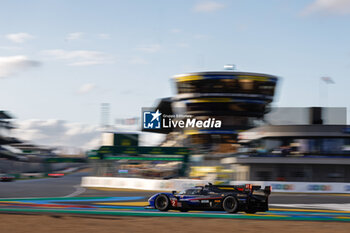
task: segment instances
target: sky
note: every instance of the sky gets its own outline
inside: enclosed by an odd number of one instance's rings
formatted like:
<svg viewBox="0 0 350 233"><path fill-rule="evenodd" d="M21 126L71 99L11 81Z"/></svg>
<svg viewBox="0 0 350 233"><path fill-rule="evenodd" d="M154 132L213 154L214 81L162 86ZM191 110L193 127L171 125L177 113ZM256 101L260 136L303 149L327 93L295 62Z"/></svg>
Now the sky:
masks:
<svg viewBox="0 0 350 233"><path fill-rule="evenodd" d="M350 108L350 94L348 90L350 83L350 0L300 0L296 1L276 0L175 0L171 1L157 0L30 0L0 0L0 110L9 110L16 119L17 133L25 139L41 143L52 144L59 134L62 140L57 143L83 146L96 144L96 130L101 121L100 103L110 103L110 119L140 116L142 107L154 106L158 98L175 95L174 85L171 79L174 75L193 71L222 70L225 64L235 64L238 71L266 73L280 76L277 94L273 105L280 107L305 107L312 106L345 107ZM330 84L320 81L320 77L331 77L335 84ZM70 140L70 136L80 138L80 141Z"/></svg>

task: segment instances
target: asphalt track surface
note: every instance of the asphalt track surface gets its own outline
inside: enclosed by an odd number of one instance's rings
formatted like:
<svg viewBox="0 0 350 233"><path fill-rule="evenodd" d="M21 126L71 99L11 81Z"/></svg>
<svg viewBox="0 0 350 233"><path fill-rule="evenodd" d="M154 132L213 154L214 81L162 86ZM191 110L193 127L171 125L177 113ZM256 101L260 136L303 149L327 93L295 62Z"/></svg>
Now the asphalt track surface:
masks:
<svg viewBox="0 0 350 233"><path fill-rule="evenodd" d="M212 218L258 219L267 220L291 220L295 221L299 220L308 221L343 221L350 222L350 195L331 195L309 194L272 194L270 198L270 211L253 214L237 213L239 214L228 214L222 211L191 211L184 213L177 211L160 212L152 209L144 209L148 198L156 192L115 190L105 189L84 189L79 186L82 177L89 173L79 172L60 178L35 179L31 180L20 180L13 182L0 182L0 212L20 212L43 213L67 213L97 215L152 216L185 217Z"/></svg>

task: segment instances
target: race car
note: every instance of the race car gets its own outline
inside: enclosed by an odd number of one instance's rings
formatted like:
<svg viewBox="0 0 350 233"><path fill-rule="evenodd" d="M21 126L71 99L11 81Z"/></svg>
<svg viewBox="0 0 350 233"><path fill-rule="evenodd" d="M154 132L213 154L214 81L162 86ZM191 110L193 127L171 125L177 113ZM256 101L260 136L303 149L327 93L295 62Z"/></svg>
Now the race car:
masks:
<svg viewBox="0 0 350 233"><path fill-rule="evenodd" d="M15 176L7 174L0 174L0 181L5 182L10 182L14 180L15 178Z"/></svg>
<svg viewBox="0 0 350 233"><path fill-rule="evenodd" d="M252 214L258 212L264 212L269 210L268 203L268 199L271 192L271 186L267 186L263 189L259 186L255 186L250 184L242 185L214 185L210 184L203 186L196 186L178 193L176 191L172 191L172 193L158 193L149 198L149 205L144 208L153 208L161 211L178 210L185 212L191 210L214 210L218 211L223 210L229 213L235 213L242 211Z"/></svg>
<svg viewBox="0 0 350 233"><path fill-rule="evenodd" d="M55 173L50 173L46 174L50 177L57 178L59 178L64 176L64 173L57 173L53 172Z"/></svg>

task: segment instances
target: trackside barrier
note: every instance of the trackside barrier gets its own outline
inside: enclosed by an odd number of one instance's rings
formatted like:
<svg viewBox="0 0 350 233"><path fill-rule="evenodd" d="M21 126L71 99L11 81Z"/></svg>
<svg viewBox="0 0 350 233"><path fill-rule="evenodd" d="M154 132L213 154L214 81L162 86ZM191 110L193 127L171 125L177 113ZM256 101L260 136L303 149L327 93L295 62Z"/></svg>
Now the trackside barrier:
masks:
<svg viewBox="0 0 350 233"><path fill-rule="evenodd" d="M289 192L312 193L350 193L350 183L333 183L311 182L287 182L253 181L231 181L230 184L232 185L243 184L247 184L247 183L255 185L260 185L263 187L268 186L272 186L272 192Z"/></svg>
<svg viewBox="0 0 350 233"><path fill-rule="evenodd" d="M44 177L45 175L45 173L21 173L20 176L22 178L28 178L35 177L39 178L40 177Z"/></svg>
<svg viewBox="0 0 350 233"><path fill-rule="evenodd" d="M170 191L175 190L181 190L192 187L198 185L203 185L208 184L208 181L202 180L180 179L161 180L153 179L131 178L107 177L82 177L81 187L86 187L121 188L129 189L150 190Z"/></svg>
<svg viewBox="0 0 350 233"><path fill-rule="evenodd" d="M131 178L107 177L82 177L81 187L90 187L113 188L138 189L141 190L157 190L164 191L181 190L195 186L208 184L209 181L203 180L179 179L163 180L153 179ZM287 182L253 181L231 181L230 184L233 185L249 184L265 186L272 186L272 191L277 192L319 193L350 193L350 183L337 183L303 182Z"/></svg>

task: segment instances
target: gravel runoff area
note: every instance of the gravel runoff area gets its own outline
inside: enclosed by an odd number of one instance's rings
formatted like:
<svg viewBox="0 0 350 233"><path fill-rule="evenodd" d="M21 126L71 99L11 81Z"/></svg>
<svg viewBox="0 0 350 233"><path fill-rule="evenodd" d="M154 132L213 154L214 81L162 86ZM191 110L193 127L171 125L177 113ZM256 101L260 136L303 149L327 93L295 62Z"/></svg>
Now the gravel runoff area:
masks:
<svg viewBox="0 0 350 233"><path fill-rule="evenodd" d="M285 233L306 232L316 232L320 233L327 232L349 232L350 227L350 223L344 222L320 222L298 221L274 221L248 220L201 218L154 217L133 217L111 216L93 216L71 215L63 215L49 214L45 215L27 214L0 214L0 232L23 233L37 233L41 232L56 233L67 233L71 232L78 233L87 233L91 232L96 233L127 232L134 233L140 232L145 233L171 232L174 233L179 232L183 233L190 232L202 233L209 232L232 232L237 231L248 232L281 232Z"/></svg>

